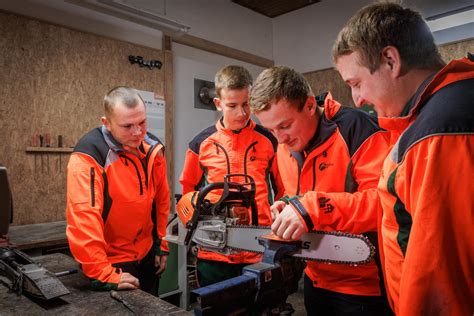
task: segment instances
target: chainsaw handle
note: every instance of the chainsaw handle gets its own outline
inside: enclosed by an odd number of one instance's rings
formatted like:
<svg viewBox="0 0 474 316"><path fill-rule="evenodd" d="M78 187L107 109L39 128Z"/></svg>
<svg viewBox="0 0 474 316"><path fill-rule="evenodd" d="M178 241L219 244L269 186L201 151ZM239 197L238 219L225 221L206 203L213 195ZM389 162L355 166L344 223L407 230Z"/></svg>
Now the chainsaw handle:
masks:
<svg viewBox="0 0 474 316"><path fill-rule="evenodd" d="M192 216L190 221L186 224L187 232L183 243L187 246L196 228L199 217L204 206L205 201L204 200L208 193L214 190L219 189L223 189L225 184L222 182L214 182L216 183L211 183L207 185L199 191L196 202L195 209Z"/></svg>

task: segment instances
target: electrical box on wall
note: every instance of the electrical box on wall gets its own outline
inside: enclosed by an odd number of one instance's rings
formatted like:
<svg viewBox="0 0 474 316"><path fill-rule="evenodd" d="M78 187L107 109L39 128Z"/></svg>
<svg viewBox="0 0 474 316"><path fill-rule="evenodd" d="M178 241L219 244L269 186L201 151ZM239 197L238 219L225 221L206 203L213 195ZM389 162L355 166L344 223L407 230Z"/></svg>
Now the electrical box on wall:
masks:
<svg viewBox="0 0 474 316"><path fill-rule="evenodd" d="M211 110L216 110L213 100L216 95L215 92L215 86L213 82L194 78L194 106L195 108Z"/></svg>

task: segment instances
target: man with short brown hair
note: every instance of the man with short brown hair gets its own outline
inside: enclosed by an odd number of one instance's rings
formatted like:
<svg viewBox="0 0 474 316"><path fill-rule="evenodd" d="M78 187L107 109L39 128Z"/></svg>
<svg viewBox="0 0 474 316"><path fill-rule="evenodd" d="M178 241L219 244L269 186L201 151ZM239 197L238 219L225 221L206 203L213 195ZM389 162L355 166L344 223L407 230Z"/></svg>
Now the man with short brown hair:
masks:
<svg viewBox="0 0 474 316"><path fill-rule="evenodd" d="M383 210L379 231L380 243L388 296L393 309L397 315L472 315L474 311L474 252L472 233L474 222L474 195L472 187L474 176L474 64L472 57L453 61L446 65L441 59L428 26L417 12L393 3L377 3L363 8L351 18L339 34L333 49L333 59L344 81L351 87L353 99L357 106L368 104L373 105L378 114L380 125L391 132L393 148L385 161L378 188Z"/></svg>
<svg viewBox="0 0 474 316"><path fill-rule="evenodd" d="M378 127L376 119L359 110L343 107L327 93L315 98L305 78L291 68L280 66L264 70L257 78L251 90L250 102L252 110L264 126L274 134L279 143L277 153L279 170L285 189L286 199L272 204L272 211L277 215L271 228L278 236L287 239L299 239L302 233L315 230L332 231L336 230L366 235L376 244L377 212L380 207L377 198L376 188L382 163L389 147L388 134ZM390 309L385 299L382 275L377 260L371 260L368 264L355 266L323 263L315 261L308 261L304 279L304 301L308 315L390 315Z"/></svg>
<svg viewBox="0 0 474 316"><path fill-rule="evenodd" d="M75 147L68 164L67 177L67 227L66 232L72 254L80 264L85 275L89 278L94 289L100 290L140 288L158 297L158 276L165 270L168 253L167 242L162 239L166 233L170 201L164 153L164 147L156 137L147 133L146 106L136 90L128 87L116 87L107 93L104 99L104 109L105 115L102 119L103 126L94 129L82 137Z"/></svg>
<svg viewBox="0 0 474 316"><path fill-rule="evenodd" d="M183 194L198 190L208 183L222 182L227 174L244 174L255 179L256 189L255 199L258 210L257 222L239 223L245 225L256 225L267 226L271 225L271 219L270 206L273 201L274 197L279 198L282 193L282 186L278 171L275 152L277 143L275 138L266 130L251 119L248 99L252 78L248 70L241 66L231 65L221 68L215 75L216 96L214 102L217 109L223 114L216 124L205 129L193 138L189 144L182 173L180 179L183 189ZM202 249L198 253L197 264L198 280L201 287L241 275L243 266L260 261L262 255L250 252L235 251L229 255ZM212 191L207 197L211 202L216 197ZM251 214L247 214L246 218L251 219Z"/></svg>

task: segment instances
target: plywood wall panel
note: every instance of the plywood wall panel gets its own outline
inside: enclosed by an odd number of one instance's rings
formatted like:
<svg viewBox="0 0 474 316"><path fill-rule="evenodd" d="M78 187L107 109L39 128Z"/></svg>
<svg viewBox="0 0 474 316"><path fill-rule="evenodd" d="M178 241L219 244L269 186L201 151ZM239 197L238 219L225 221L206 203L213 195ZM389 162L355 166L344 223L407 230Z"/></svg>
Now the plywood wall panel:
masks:
<svg viewBox="0 0 474 316"><path fill-rule="evenodd" d="M441 56L446 63L453 59L457 59L462 58L467 56L467 51L474 55L474 38L471 39L443 45L440 46L439 49Z"/></svg>
<svg viewBox="0 0 474 316"><path fill-rule="evenodd" d="M315 95L318 95L325 92L330 91L334 99L346 106L354 106L351 95L351 92L349 88L344 82L337 71L332 68L316 71L303 74L308 81Z"/></svg>
<svg viewBox="0 0 474 316"><path fill-rule="evenodd" d="M164 62L164 55L161 51L77 31L10 14L0 13L0 93L1 97L0 110L0 163L7 166L14 196L14 224L26 224L61 220L65 218L66 177L65 172L69 154L65 153L26 153L25 148L30 145L32 135L36 133L51 133L53 146L57 145L57 135L64 135L64 146L73 146L82 135L91 129L100 125L100 118L103 114L102 99L106 92L117 85L128 85L141 90L152 91L165 96L164 85L165 75L163 70L143 68L129 64L128 55L141 55L147 60L160 60ZM168 151L173 151L168 145Z"/></svg>

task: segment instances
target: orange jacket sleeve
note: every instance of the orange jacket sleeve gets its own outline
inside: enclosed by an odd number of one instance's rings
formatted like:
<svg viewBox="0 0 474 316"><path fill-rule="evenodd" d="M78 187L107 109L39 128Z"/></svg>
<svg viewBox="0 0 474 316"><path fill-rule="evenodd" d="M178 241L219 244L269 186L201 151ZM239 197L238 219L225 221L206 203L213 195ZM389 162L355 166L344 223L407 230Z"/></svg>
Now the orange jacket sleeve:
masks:
<svg viewBox="0 0 474 316"><path fill-rule="evenodd" d="M203 172L200 166L198 154L190 149L188 149L186 153L184 165L182 173L180 178L180 182L182 186L182 193L183 195L187 193L192 191L196 191L196 187L200 182L202 178Z"/></svg>
<svg viewBox="0 0 474 316"><path fill-rule="evenodd" d="M358 186L357 191L353 193L341 192L321 192L311 191L306 193L300 200L301 203L310 217L316 230L333 230L344 231L354 233L361 233L377 230L377 217L381 207L376 188L377 186L383 162L389 150L389 136L387 132L379 131L366 140L354 155L352 159L352 175Z"/></svg>
<svg viewBox="0 0 474 316"><path fill-rule="evenodd" d="M67 169L67 207L66 211L67 219L67 227L66 232L72 254L81 265L84 273L87 277L97 280L106 284L112 284L111 287L116 287L120 280L121 272L113 268L107 257L106 250L107 246L104 237L104 228L103 221L101 216L102 212L101 208L103 204L103 186L101 174L101 169L90 157L79 154L72 154ZM94 179L94 200L92 200L91 189L91 180ZM94 172L96 177L91 177Z"/></svg>
<svg viewBox="0 0 474 316"><path fill-rule="evenodd" d="M398 169L395 180L395 187L399 197L405 197L403 202L413 221L401 276L399 292L399 315L439 314L462 315L472 315L474 311L474 277L474 247L472 230L474 226L474 193L473 189L474 169L474 137L470 135L433 136L418 143L408 151L403 163Z"/></svg>
<svg viewBox="0 0 474 316"><path fill-rule="evenodd" d="M155 242L155 254L169 253L168 243L163 239L166 234L166 228L168 220L170 205L170 194L167 177L167 169L166 160L164 156L163 150L160 150L154 162L154 178L156 191L154 200L156 213L155 214L156 231L158 239Z"/></svg>

